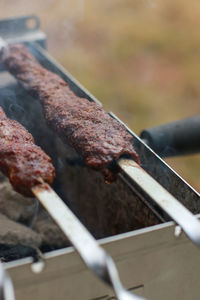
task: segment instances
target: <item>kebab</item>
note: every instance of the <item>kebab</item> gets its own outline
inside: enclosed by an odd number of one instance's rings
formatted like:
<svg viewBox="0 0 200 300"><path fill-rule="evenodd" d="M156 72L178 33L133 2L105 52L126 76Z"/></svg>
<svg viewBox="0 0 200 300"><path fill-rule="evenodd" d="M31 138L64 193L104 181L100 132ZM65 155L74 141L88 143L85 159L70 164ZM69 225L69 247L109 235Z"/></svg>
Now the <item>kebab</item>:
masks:
<svg viewBox="0 0 200 300"><path fill-rule="evenodd" d="M14 189L25 196L33 196L31 189L33 187L40 183L42 179L46 183L52 184L55 177L55 170L48 155L44 153L40 147L36 145L32 136L23 126L14 120L7 118L2 108L0 106L0 168L3 173L8 177Z"/></svg>
<svg viewBox="0 0 200 300"><path fill-rule="evenodd" d="M102 172L107 180L111 181L116 178L113 170L116 166L115 161L122 156L130 157L139 162L139 158L134 149L133 144L133 137L127 131L125 127L106 113L99 104L91 102L84 98L77 97L70 89L66 82L59 76L42 67L31 54L26 46L20 44L18 45L10 45L2 49L2 61L8 69L17 79L20 84L31 94L39 99L43 107L44 115L50 127L56 131L62 139L75 149L83 158L87 166Z"/></svg>

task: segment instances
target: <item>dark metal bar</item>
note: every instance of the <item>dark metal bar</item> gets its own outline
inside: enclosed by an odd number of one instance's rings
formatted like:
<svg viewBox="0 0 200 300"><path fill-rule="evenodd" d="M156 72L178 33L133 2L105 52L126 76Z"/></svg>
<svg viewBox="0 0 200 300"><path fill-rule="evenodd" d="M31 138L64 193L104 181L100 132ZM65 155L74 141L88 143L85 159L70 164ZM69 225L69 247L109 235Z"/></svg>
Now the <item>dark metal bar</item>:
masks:
<svg viewBox="0 0 200 300"><path fill-rule="evenodd" d="M167 157L187 154L191 154L195 153L200 152L200 115L197 115L190 118L180 120L166 124L156 127L149 128L141 132L141 138L146 141L146 142L156 153L162 157Z"/></svg>

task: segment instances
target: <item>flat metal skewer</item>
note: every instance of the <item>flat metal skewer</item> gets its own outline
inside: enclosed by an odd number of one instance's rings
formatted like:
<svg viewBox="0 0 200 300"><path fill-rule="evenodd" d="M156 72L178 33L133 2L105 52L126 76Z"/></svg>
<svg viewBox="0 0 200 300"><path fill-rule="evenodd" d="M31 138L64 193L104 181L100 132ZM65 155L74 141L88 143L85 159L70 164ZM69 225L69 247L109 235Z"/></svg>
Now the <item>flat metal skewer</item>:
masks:
<svg viewBox="0 0 200 300"><path fill-rule="evenodd" d="M71 243L75 248L89 269L90 269L101 279L112 287L115 293L118 300L144 300L144 298L133 294L125 289L121 284L117 270L113 260L105 251L104 249L99 246L97 241L94 238L78 219L67 206L51 188L48 184L42 183L32 188L32 191L57 224L64 233Z"/></svg>
<svg viewBox="0 0 200 300"><path fill-rule="evenodd" d="M196 217L184 206L164 188L146 172L134 161L129 159L121 159L118 161L118 165L125 176L132 180L134 182L157 204L179 225L190 239L200 248L200 223Z"/></svg>
<svg viewBox="0 0 200 300"><path fill-rule="evenodd" d="M0 50L4 47L8 46L7 45L7 44L4 39L1 38L1 35L0 38Z"/></svg>
<svg viewBox="0 0 200 300"><path fill-rule="evenodd" d="M15 300L14 291L14 290L11 279L10 278L6 271L4 269L2 263L0 263L0 300Z"/></svg>

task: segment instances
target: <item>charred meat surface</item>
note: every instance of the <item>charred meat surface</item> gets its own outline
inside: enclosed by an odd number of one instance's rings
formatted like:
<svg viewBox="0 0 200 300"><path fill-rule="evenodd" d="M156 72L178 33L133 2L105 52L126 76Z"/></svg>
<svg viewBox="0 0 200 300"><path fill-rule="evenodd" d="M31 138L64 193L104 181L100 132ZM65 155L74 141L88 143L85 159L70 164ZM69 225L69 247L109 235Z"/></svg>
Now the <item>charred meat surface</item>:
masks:
<svg viewBox="0 0 200 300"><path fill-rule="evenodd" d="M31 54L26 46L22 45L10 45L2 50L2 61L7 68L17 79L20 84L32 95L40 99L42 104L45 117L50 127L57 131L60 137L77 151L83 158L87 166L100 171L104 174L107 180L112 181L114 174L111 170L111 166L120 156L125 155L139 161L138 157L133 147L133 137L127 132L125 127L106 113L101 106L84 98L77 97L70 89L66 82L56 74L53 73L42 67Z"/></svg>
<svg viewBox="0 0 200 300"><path fill-rule="evenodd" d="M34 140L32 136L22 125L15 121L7 118L2 108L0 106L0 169L9 179L14 189L18 192L26 196L33 196L31 189L34 186L39 183L41 179L50 184L52 183L55 176L55 171L49 156L45 154L39 146L35 145Z"/></svg>

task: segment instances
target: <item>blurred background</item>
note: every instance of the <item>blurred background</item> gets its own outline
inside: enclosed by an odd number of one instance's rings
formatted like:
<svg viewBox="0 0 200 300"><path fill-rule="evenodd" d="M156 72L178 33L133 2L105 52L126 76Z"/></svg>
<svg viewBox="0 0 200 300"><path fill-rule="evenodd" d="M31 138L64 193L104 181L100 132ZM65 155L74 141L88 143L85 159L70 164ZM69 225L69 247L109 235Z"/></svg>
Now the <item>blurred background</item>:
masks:
<svg viewBox="0 0 200 300"><path fill-rule="evenodd" d="M194 115L200 113L200 34L199 30L200 20L200 2L195 0L188 1L183 0L69 0L0 0L0 18L4 18L34 14L40 16L42 29L47 33L48 51L97 98L103 103L105 109L115 113L138 135L143 129ZM195 155L165 159L178 173L196 189L200 192L200 154Z"/></svg>

